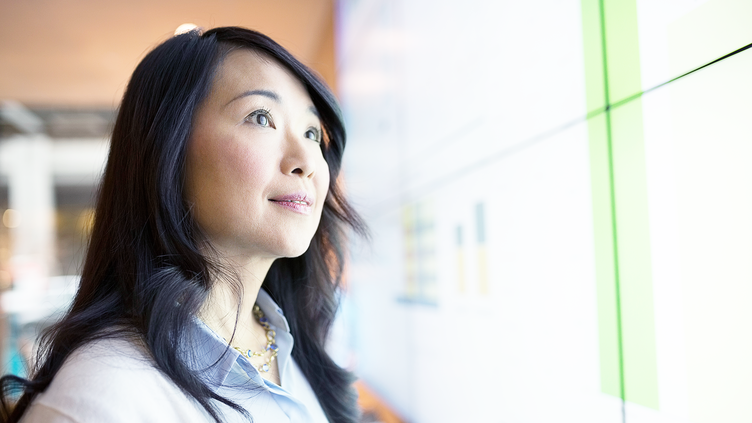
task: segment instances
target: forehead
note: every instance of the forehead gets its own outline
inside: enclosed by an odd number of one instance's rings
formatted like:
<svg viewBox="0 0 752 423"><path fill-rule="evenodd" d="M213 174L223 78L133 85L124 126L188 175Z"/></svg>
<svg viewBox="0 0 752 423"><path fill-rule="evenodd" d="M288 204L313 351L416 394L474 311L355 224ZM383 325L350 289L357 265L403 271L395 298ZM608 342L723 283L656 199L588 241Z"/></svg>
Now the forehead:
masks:
<svg viewBox="0 0 752 423"><path fill-rule="evenodd" d="M290 71L268 55L248 49L242 48L230 51L220 65L214 80L211 95L223 96L236 95L250 89L263 89L272 90L285 97L291 96L300 98L292 98L291 100L301 100L311 103L310 99L304 86Z"/></svg>

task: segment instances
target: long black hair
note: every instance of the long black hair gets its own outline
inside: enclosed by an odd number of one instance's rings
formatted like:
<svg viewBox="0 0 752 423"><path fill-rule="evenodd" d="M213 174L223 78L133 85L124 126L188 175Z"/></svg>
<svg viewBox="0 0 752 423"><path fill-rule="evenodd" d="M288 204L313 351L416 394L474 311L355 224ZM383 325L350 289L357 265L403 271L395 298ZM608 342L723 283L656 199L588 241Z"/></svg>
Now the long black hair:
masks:
<svg viewBox="0 0 752 423"><path fill-rule="evenodd" d="M83 344L102 337L135 334L148 346L157 367L219 422L216 400L244 413L242 408L212 391L176 352L186 336L191 319L197 314L221 268L201 252L200 245L205 241L184 200L186 150L196 112L209 91L218 68L229 51L244 47L267 56L286 67L304 85L320 117L325 134L322 151L329 168L330 184L319 226L308 249L301 257L277 259L262 284L284 311L295 341L293 356L309 382L330 422L356 422L357 414L351 374L334 363L323 348L338 305L338 291L343 268L345 235L350 231L365 234L363 222L345 200L338 179L346 135L335 96L315 74L274 41L259 32L237 27L214 28L202 34L196 31L172 37L147 54L135 70L128 85L113 130L110 151L97 202L94 225L77 295L64 318L44 333L37 366L29 380L10 375L0 378L3 422L17 422L35 397L46 389L68 356ZM23 391L13 408L10 404L13 392Z"/></svg>

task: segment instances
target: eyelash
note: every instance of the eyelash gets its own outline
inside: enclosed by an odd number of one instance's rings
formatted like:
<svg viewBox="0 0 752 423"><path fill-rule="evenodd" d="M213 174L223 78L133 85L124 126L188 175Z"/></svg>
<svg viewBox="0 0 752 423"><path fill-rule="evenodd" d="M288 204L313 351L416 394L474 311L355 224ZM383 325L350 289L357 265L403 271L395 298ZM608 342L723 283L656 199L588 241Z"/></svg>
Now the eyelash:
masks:
<svg viewBox="0 0 752 423"><path fill-rule="evenodd" d="M269 109L264 108L253 111L245 118L245 121L258 125L265 126L269 126L274 128L274 121L271 114ZM259 123L252 120L258 116L265 116L268 122L267 125L262 125Z"/></svg>
<svg viewBox="0 0 752 423"><path fill-rule="evenodd" d="M249 114L245 119L245 121L258 125L265 127L270 126L268 127L276 128L270 110L266 108L262 108L254 111ZM313 127L309 127L304 134L304 136L309 132L313 132L315 138L308 138L320 144L323 140L322 130L318 128ZM258 116L265 116L268 122L266 126L252 120Z"/></svg>

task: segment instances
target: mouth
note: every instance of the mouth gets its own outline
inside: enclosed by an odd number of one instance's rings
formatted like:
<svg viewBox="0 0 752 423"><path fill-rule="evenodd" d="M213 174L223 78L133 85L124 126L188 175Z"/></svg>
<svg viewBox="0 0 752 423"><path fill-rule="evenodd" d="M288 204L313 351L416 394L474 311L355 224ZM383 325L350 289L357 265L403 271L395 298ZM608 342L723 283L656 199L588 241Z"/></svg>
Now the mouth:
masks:
<svg viewBox="0 0 752 423"><path fill-rule="evenodd" d="M269 199L269 201L287 209L293 211L306 215L310 214L314 201L304 193L296 193L294 194L284 195Z"/></svg>

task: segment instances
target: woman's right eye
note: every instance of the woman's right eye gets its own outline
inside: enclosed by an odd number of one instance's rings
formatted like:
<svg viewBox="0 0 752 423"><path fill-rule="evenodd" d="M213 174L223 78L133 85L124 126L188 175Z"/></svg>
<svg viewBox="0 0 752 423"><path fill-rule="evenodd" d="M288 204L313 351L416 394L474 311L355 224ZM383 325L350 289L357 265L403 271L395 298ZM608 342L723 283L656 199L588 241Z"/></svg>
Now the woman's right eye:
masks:
<svg viewBox="0 0 752 423"><path fill-rule="evenodd" d="M274 127L269 111L264 109L260 109L253 112L246 117L245 121L264 127Z"/></svg>

